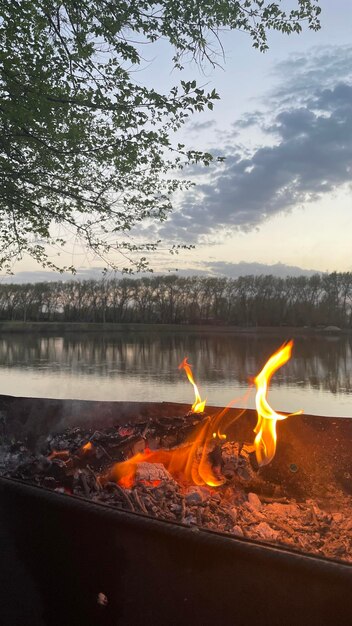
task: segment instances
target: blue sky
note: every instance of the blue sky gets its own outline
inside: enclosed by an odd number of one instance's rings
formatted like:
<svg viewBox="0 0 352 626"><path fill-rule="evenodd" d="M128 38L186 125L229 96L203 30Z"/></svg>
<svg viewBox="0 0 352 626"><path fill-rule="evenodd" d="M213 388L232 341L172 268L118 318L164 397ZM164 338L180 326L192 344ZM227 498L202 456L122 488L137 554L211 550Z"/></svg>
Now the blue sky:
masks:
<svg viewBox="0 0 352 626"><path fill-rule="evenodd" d="M221 99L212 110L193 118L179 135L190 147L209 150L226 156L226 162L205 172L198 170L192 172L198 184L195 190L177 199L177 210L160 229L160 235L171 243L185 241L196 245L195 249L183 253L176 260L163 253L156 256L153 264L157 271L172 270L175 266L187 272L194 271L231 274L231 265L236 273L239 262L267 265L298 266L305 270L352 271L351 239L352 227L351 194L352 144L352 2L348 0L321 0L321 30L316 33L306 30L299 35L287 36L272 32L269 37L269 52L262 54L252 48L249 37L241 32L224 33L222 37L226 57L221 68L198 68L195 64L187 65L182 79L194 78L219 92ZM172 51L163 43L146 53L145 68L134 78L166 91L180 78L179 73L170 71ZM86 273L99 263L77 246L61 258L64 263L74 263ZM13 268L20 276L24 271L29 279L44 278L34 262L26 258Z"/></svg>

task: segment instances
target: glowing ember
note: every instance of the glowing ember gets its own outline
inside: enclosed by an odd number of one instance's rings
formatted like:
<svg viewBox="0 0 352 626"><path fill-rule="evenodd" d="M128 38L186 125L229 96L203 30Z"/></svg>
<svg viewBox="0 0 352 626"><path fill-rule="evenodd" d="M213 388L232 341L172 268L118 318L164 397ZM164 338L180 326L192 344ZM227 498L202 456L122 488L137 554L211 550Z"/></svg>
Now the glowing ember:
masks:
<svg viewBox="0 0 352 626"><path fill-rule="evenodd" d="M192 412L196 413L200 413L204 412L205 405L207 400L202 401L199 393L198 388L194 380L191 367L188 361L187 357L185 357L181 364L178 367L179 370L184 369L186 373L187 377L189 381L193 386L195 395L195 400L192 406Z"/></svg>
<svg viewBox="0 0 352 626"><path fill-rule="evenodd" d="M62 451L53 450L51 454L47 456L48 460L59 459L66 461L70 458L70 452L67 450L60 450Z"/></svg>
<svg viewBox="0 0 352 626"><path fill-rule="evenodd" d="M47 456L48 460L59 459L65 461L65 462L69 460L71 456L70 450L53 450L50 455ZM89 441L81 447L74 453L81 457L93 451L94 448L92 443Z"/></svg>
<svg viewBox="0 0 352 626"><path fill-rule="evenodd" d="M286 363L290 359L293 345L292 339L271 356L259 374L255 377L255 384L257 389L256 400L256 408L258 415L258 420L254 432L257 433L254 443L257 461L259 466L267 465L273 458L275 454L277 437L276 430L276 424L278 420L283 420L292 415L297 415L303 413L300 411L287 415L275 412L270 406L266 398L269 384L272 377L276 370Z"/></svg>

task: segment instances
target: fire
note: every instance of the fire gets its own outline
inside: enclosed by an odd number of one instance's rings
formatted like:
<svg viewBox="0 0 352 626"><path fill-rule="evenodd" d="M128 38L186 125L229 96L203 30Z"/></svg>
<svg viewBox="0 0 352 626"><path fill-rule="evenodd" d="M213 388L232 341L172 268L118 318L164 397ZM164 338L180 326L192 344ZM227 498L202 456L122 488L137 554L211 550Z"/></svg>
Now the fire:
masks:
<svg viewBox="0 0 352 626"><path fill-rule="evenodd" d="M177 480L197 485L207 485L213 487L222 485L224 480L216 475L208 456L214 448L213 429L213 419L208 417L184 444L175 449L163 449L153 450L147 449L142 453L138 453L128 460L115 464L102 480L114 480L122 487L129 488L133 486L135 482L137 467L142 462L162 464L173 477Z"/></svg>
<svg viewBox="0 0 352 626"><path fill-rule="evenodd" d="M174 449L164 449L152 450L148 448L125 461L115 463L101 479L104 482L114 480L122 487L129 489L135 484L138 470L138 481L149 486L158 486L161 480L145 479L140 474L140 463L161 464L175 480L182 483L213 487L217 487L225 483L225 479L220 472L220 467L215 466L221 462L217 458L218 447L222 445L227 438L226 433L234 421L238 419L244 414L246 409L240 409L235 416L228 410L237 400L233 400L227 407L211 416L207 416L196 426L184 444ZM293 345L293 340L284 345L271 356L261 371L254 380L257 389L256 398L256 406L258 417L257 425L254 431L256 435L251 451L255 451L257 461L259 466L267 465L273 458L276 450L276 424L278 420L283 420L290 416L273 411L267 400L268 387L273 373L290 359ZM201 400L198 389L194 381L191 368L186 357L180 365L178 369L184 369L195 391L195 401L192 407L192 412L204 412L205 402ZM246 402L251 389L240 399ZM300 411L289 415L296 415L303 412Z"/></svg>
<svg viewBox="0 0 352 626"><path fill-rule="evenodd" d="M195 400L192 406L192 413L200 413L204 412L205 405L207 400L202 401L196 384L193 377L192 370L187 357L185 357L181 364L178 367L179 370L184 369L186 373L187 377L189 381L193 386L195 395Z"/></svg>
<svg viewBox="0 0 352 626"><path fill-rule="evenodd" d="M273 458L275 454L277 437L276 430L276 423L280 420L284 420L289 416L301 414L301 411L287 415L275 412L270 406L267 400L267 396L268 386L274 373L290 359L293 345L293 341L291 340L272 355L254 381L257 389L256 398L256 408L258 416L257 424L254 430L256 434L254 444L257 461L259 466L267 465Z"/></svg>
<svg viewBox="0 0 352 626"><path fill-rule="evenodd" d="M83 454L89 452L93 449L93 445L89 440L87 443L82 446L80 450Z"/></svg>

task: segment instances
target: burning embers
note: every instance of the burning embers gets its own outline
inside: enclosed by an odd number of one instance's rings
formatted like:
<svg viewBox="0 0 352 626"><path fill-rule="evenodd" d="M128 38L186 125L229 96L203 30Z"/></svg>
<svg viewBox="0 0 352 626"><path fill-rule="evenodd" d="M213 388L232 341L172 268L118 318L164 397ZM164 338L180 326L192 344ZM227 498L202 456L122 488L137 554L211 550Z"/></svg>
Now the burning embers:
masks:
<svg viewBox="0 0 352 626"><path fill-rule="evenodd" d="M258 420L255 430L256 435L253 445L226 442L227 437L226 432L233 420L229 418L226 410L205 419L189 436L183 444L175 449L163 449L153 450L149 449L123 462L115 464L101 480L106 481L115 480L121 487L131 487L134 482L139 463L162 464L178 482L203 486L218 487L226 482L229 478L253 476L254 469L267 464L274 458L276 447L276 424L278 420L283 420L290 416L277 413L271 408L267 400L268 385L275 371L290 359L294 341L290 341L272 355L254 381L257 389L256 402ZM188 379L194 388L195 400L192 406L192 413L203 413L206 401L201 399L188 359L186 357L178 368L185 370Z"/></svg>

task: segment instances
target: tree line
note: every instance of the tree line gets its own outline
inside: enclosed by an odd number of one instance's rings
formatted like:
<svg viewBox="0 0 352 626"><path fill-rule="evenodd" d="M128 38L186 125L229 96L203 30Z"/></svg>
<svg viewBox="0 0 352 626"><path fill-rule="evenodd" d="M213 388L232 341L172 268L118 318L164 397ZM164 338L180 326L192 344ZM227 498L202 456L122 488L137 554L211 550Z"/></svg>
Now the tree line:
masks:
<svg viewBox="0 0 352 626"><path fill-rule="evenodd" d="M18 321L53 321L99 323L219 324L246 326L306 326L333 325L350 328L352 324L352 272L340 273L281 278L270 275L255 276L251 275L234 278L166 275L149 277L58 282L46 282L31 284L0 284L0 319Z"/></svg>

